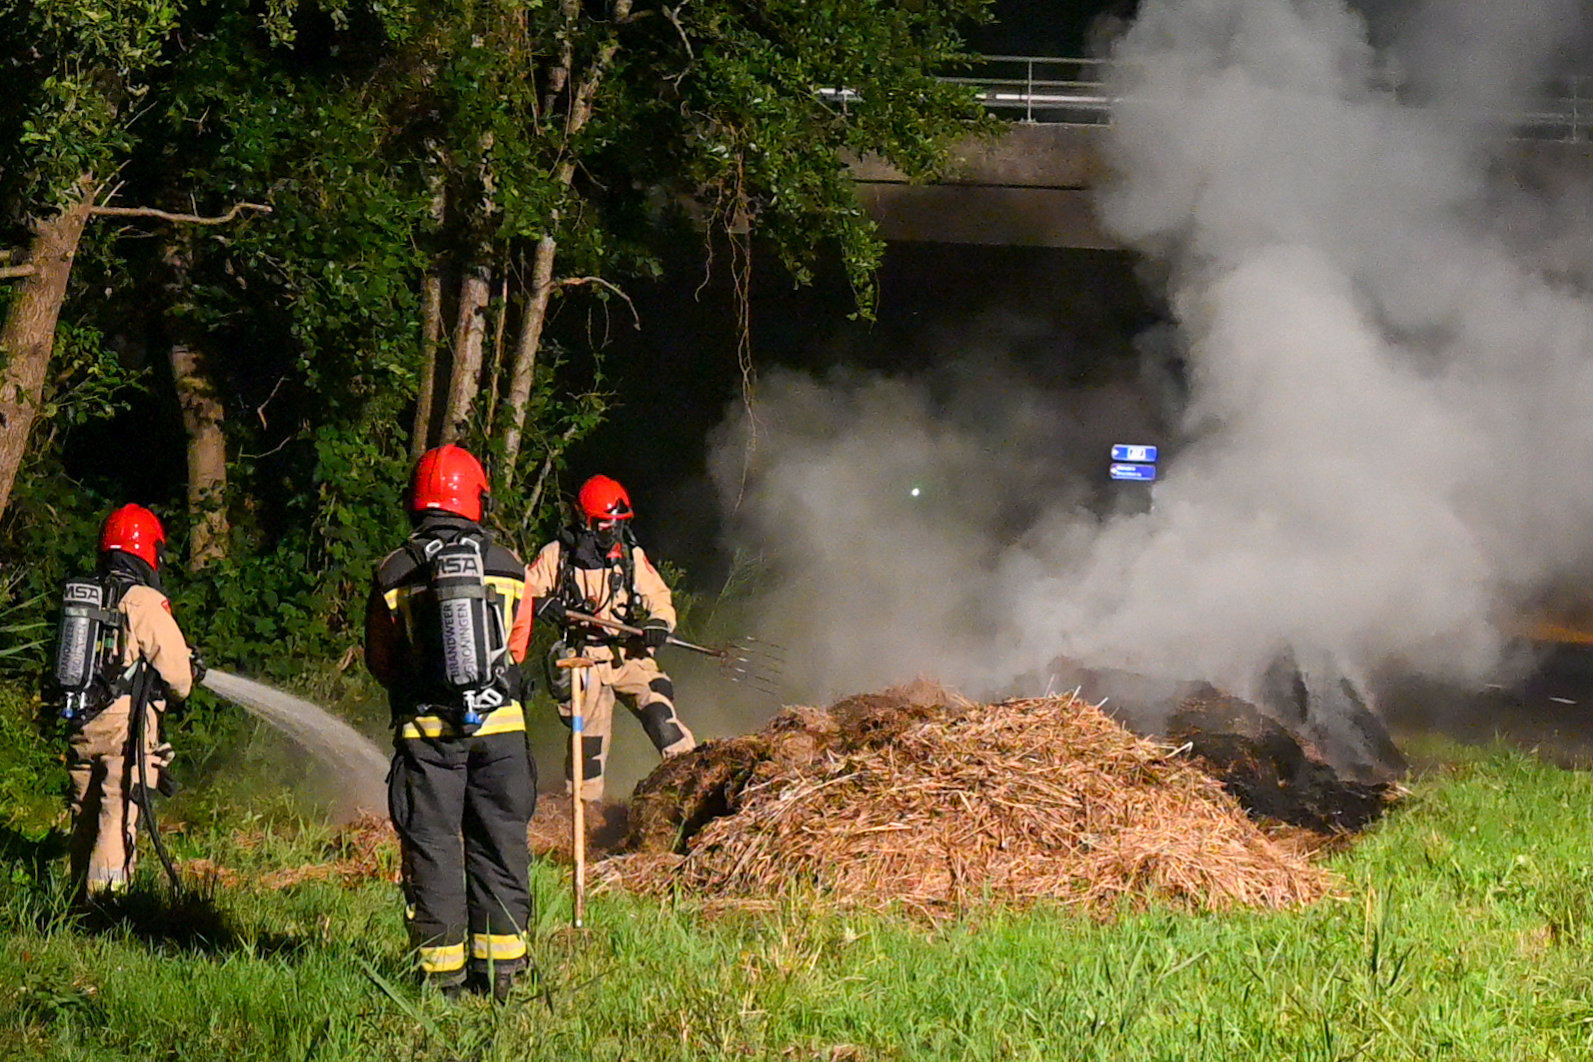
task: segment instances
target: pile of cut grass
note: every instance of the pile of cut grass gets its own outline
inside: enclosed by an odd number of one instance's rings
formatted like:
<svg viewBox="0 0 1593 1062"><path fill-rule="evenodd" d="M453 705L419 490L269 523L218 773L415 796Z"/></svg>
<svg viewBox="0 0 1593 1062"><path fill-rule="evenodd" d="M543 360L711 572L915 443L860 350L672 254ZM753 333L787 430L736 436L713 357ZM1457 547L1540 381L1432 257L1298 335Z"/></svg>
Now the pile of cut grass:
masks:
<svg viewBox="0 0 1593 1062"><path fill-rule="evenodd" d="M898 905L930 915L952 913L979 899L1024 904L1049 899L1101 914L1158 900L1189 909L1284 908L1312 902L1328 892L1332 878L1297 848L1274 843L1219 784L1172 747L1137 737L1091 705L1072 695L977 705L926 683L842 701L829 710L789 709L758 734L708 744L661 767L639 787L631 808L631 853L601 863L602 880L648 895L685 889L694 895L760 901L814 888L838 902L876 908Z"/></svg>

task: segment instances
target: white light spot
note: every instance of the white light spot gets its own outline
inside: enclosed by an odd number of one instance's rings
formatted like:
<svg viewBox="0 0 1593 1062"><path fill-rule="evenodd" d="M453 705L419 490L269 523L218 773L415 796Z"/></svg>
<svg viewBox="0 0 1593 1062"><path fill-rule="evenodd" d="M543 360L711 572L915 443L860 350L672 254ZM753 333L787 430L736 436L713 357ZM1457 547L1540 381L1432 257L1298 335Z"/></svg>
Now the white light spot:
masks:
<svg viewBox="0 0 1593 1062"><path fill-rule="evenodd" d="M914 486L910 491L910 496L915 497L919 497L921 494L921 488Z"/></svg>

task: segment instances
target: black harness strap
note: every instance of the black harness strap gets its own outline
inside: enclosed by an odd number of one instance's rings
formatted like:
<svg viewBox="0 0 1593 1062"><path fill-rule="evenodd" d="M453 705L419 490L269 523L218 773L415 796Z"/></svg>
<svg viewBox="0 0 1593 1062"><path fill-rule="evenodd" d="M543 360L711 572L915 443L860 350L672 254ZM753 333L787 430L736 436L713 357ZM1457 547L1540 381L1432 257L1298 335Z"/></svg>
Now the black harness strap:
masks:
<svg viewBox="0 0 1593 1062"><path fill-rule="evenodd" d="M569 607L598 614L614 603L620 622L633 625L639 603L639 595L635 586L634 540L627 529L622 526L619 542L620 556L613 559L599 553L606 575L607 596L601 601L589 603L576 575L575 555L578 547L577 535L568 531L559 534L560 554L559 598ZM620 561L617 566L611 563L612 559Z"/></svg>

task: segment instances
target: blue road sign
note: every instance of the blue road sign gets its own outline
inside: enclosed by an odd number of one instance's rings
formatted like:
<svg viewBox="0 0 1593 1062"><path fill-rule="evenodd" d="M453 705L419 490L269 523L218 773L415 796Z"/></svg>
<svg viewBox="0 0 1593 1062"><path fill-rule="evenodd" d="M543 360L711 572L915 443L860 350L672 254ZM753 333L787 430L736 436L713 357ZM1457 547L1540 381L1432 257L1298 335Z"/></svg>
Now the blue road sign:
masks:
<svg viewBox="0 0 1593 1062"><path fill-rule="evenodd" d="M1115 462L1154 463L1158 460L1158 447L1153 445L1139 445L1117 444L1112 447L1111 459Z"/></svg>
<svg viewBox="0 0 1593 1062"><path fill-rule="evenodd" d="M1156 480L1156 466L1151 464L1131 463L1114 463L1109 466L1110 477L1114 480L1149 482Z"/></svg>

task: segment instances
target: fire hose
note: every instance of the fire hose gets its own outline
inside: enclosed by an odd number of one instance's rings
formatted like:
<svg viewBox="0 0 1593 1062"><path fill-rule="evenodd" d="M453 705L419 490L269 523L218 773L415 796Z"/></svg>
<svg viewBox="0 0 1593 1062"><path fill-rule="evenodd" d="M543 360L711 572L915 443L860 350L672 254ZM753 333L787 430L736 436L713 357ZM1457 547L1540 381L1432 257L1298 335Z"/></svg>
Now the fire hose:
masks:
<svg viewBox="0 0 1593 1062"><path fill-rule="evenodd" d="M167 874L174 892L180 892L182 888L181 878L162 841L149 791L146 741L147 709L156 675L146 662L140 659L130 692L131 710L130 740L133 744L137 774L134 798L142 812L141 817L153 849Z"/></svg>

